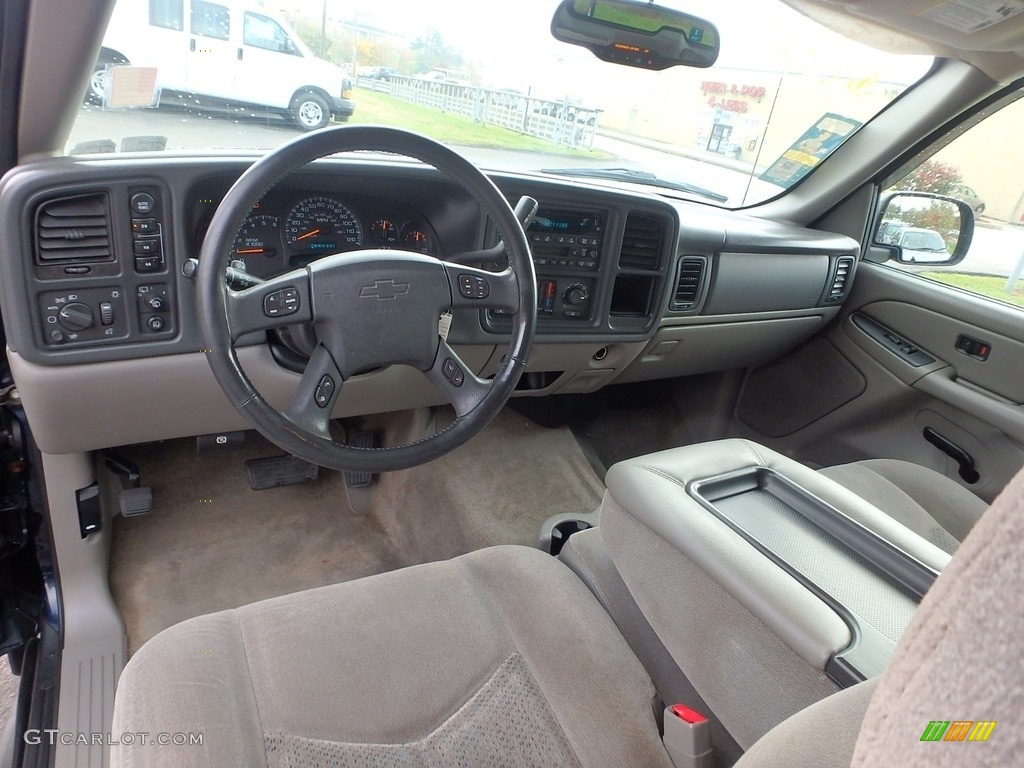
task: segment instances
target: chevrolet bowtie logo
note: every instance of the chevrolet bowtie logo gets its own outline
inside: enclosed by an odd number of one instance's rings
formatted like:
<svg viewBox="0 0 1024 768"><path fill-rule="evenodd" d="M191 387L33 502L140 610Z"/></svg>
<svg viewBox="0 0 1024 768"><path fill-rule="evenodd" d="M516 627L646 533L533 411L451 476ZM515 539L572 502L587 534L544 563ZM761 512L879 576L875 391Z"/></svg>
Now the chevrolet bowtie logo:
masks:
<svg viewBox="0 0 1024 768"><path fill-rule="evenodd" d="M366 285L361 287L359 295L359 299L374 299L380 301L390 301L408 293L410 288L409 283L397 283L392 279L385 279L383 280L375 280L372 285Z"/></svg>

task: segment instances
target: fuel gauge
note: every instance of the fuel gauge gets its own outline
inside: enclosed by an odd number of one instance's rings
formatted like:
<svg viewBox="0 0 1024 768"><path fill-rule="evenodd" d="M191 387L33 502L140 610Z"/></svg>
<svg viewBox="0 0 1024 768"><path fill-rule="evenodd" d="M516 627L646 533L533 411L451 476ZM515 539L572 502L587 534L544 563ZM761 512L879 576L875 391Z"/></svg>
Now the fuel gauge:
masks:
<svg viewBox="0 0 1024 768"><path fill-rule="evenodd" d="M402 244L404 249L418 253L429 254L433 253L433 247L430 236L421 229L411 226L407 226L402 235Z"/></svg>

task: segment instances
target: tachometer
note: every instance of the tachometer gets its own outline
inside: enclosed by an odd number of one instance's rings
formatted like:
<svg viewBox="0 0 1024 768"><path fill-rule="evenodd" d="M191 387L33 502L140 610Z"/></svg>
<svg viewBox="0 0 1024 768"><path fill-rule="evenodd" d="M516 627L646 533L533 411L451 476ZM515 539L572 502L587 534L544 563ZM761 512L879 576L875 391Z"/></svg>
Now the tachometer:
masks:
<svg viewBox="0 0 1024 768"><path fill-rule="evenodd" d="M353 212L339 201L326 197L313 197L301 201L292 209L287 218L285 232L286 242L292 250L327 254L359 248L364 241L361 224Z"/></svg>
<svg viewBox="0 0 1024 768"><path fill-rule="evenodd" d="M232 258L244 261L248 272L263 277L272 276L280 267L280 261L277 257L281 243L279 227L281 222L277 216L258 214L248 217L237 233L232 252Z"/></svg>

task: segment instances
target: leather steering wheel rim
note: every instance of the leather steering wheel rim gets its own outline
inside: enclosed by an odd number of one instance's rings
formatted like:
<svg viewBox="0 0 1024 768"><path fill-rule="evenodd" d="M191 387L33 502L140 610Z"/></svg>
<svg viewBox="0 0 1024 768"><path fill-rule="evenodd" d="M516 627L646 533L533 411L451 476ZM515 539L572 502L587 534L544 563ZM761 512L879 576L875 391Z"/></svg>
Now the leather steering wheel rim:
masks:
<svg viewBox="0 0 1024 768"><path fill-rule="evenodd" d="M426 463L462 445L495 417L511 395L525 366L536 323L536 280L525 231L501 192L483 173L461 155L426 137L399 129L374 126L347 126L324 129L300 136L257 160L232 186L216 210L200 252L197 280L199 317L211 371L230 402L254 428L285 451L310 462L333 469L374 473L402 469ZM470 193L495 225L504 244L510 268L498 274L407 252L360 250L329 256L243 291L233 291L224 280L236 233L261 197L289 173L317 159L337 153L363 150L403 155L430 165ZM397 362L411 363L423 371L456 408L456 420L441 430L414 443L380 448L359 448L334 442L329 434L330 411L345 381L363 370ZM412 315L423 317L444 306L462 308L506 307L513 326L506 353L496 374L488 381L479 380L437 333L436 316L432 330L408 327L409 334L396 333L394 326L385 325L373 346L387 345L387 336L415 336L400 350L381 350L379 366L367 366L368 345L335 326L357 323L361 329L370 314L412 309L409 320L394 320L380 313L381 323L413 322ZM313 323L321 342L300 380L293 404L283 411L267 403L238 363L234 341L252 331L306 321ZM428 360L431 334L438 345L432 365ZM385 298L392 305L377 309Z"/></svg>

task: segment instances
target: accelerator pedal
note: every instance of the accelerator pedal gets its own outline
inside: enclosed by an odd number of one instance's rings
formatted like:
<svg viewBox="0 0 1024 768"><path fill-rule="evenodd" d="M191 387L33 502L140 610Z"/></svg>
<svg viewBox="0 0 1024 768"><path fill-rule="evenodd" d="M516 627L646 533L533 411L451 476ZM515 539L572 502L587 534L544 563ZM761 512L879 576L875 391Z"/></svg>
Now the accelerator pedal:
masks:
<svg viewBox="0 0 1024 768"><path fill-rule="evenodd" d="M297 484L312 482L318 479L319 467L296 457L287 454L276 456L249 460L245 463L251 488L256 491Z"/></svg>
<svg viewBox="0 0 1024 768"><path fill-rule="evenodd" d="M347 443L350 447L362 449L370 449L378 447L380 443L377 433L372 431L361 431L352 433L349 437ZM346 484L349 489L363 488L371 486L375 479L376 475L368 472L345 471L345 478Z"/></svg>
<svg viewBox="0 0 1024 768"><path fill-rule="evenodd" d="M375 488L376 474L368 472L360 472L346 471L344 475L349 508L356 514L366 514L371 511ZM379 433L371 431L352 432L348 437L347 444L352 447L367 449L379 447L381 443Z"/></svg>

